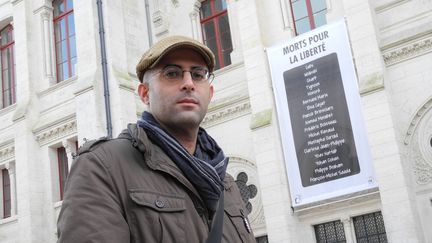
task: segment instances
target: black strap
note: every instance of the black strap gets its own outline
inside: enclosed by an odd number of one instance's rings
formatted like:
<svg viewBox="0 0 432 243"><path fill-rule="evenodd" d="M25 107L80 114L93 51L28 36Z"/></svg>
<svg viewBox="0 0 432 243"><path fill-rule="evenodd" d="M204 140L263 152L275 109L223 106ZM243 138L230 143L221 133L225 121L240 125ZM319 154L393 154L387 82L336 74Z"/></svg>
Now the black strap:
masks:
<svg viewBox="0 0 432 243"><path fill-rule="evenodd" d="M219 200L219 201L217 210L215 214L215 216L212 222L211 231L210 229L209 235L206 241L206 243L220 243L221 241L223 229L223 225L224 207L224 191L223 189Z"/></svg>

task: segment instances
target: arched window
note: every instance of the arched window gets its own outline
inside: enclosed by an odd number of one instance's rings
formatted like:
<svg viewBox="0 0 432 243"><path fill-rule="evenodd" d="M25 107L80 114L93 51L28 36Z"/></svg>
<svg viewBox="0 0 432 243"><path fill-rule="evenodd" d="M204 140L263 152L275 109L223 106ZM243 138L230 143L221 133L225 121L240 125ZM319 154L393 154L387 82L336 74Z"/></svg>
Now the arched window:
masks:
<svg viewBox="0 0 432 243"><path fill-rule="evenodd" d="M231 64L231 59L230 54L233 50L229 23L227 12L227 5L225 0L207 0L202 2L200 16L204 42L213 52L216 58L216 64L215 69L219 69L226 66Z"/></svg>
<svg viewBox="0 0 432 243"><path fill-rule="evenodd" d="M57 82L60 82L71 77L75 75L75 65L77 61L76 48L75 31L75 27L73 9L73 5L72 0L53 0L54 16L55 47L56 53L56 62L57 78Z"/></svg>

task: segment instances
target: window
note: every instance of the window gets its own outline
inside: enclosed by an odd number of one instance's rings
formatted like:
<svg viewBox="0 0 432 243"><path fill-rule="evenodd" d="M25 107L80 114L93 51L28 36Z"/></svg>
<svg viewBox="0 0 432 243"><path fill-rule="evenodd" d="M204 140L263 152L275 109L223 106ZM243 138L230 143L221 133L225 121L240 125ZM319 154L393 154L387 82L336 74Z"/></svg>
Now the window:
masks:
<svg viewBox="0 0 432 243"><path fill-rule="evenodd" d="M335 243L339 243L346 242L344 229L343 227L343 223L339 220L335 221L334 221L321 224L317 225L314 226L317 243L328 243L330 242Z"/></svg>
<svg viewBox="0 0 432 243"><path fill-rule="evenodd" d="M2 194L3 202L3 218L6 218L11 216L11 187L9 173L7 169L2 169L2 188L3 196Z"/></svg>
<svg viewBox="0 0 432 243"><path fill-rule="evenodd" d="M315 28L326 24L326 16L327 9L326 4L326 0L291 0L291 5L292 13L295 25L295 30L297 35L304 33L311 30Z"/></svg>
<svg viewBox="0 0 432 243"><path fill-rule="evenodd" d="M231 39L230 29L228 17L227 12L227 7L226 0L207 0L201 3L201 23L203 34L204 42L214 53L216 58L216 62L215 69L219 69L226 66L231 64L231 59L230 54L233 49Z"/></svg>
<svg viewBox="0 0 432 243"><path fill-rule="evenodd" d="M249 215L252 211L252 207L253 207L250 201L248 200L254 198L257 194L258 189L257 188L254 184L247 185L248 183L248 175L244 172L240 172L237 176L236 183L240 191L243 200L245 204Z"/></svg>
<svg viewBox="0 0 432 243"><path fill-rule="evenodd" d="M60 82L71 77L75 75L75 65L77 61L76 48L75 32L75 28L73 10L73 5L72 0L53 0L54 16L55 47L56 53L56 60L57 82Z"/></svg>
<svg viewBox="0 0 432 243"><path fill-rule="evenodd" d="M4 108L13 104L16 102L16 98L15 73L14 46L14 42L13 29L12 25L9 25L0 31L0 52L1 58L0 62L1 70L1 101L0 108Z"/></svg>
<svg viewBox="0 0 432 243"><path fill-rule="evenodd" d="M256 242L257 243L268 243L268 239L267 235L263 236L262 236L255 238Z"/></svg>
<svg viewBox="0 0 432 243"><path fill-rule="evenodd" d="M355 217L353 218L353 222L355 230L356 239L358 243L367 243L371 242L382 243L388 243L385 230L383 218L381 212L372 213Z"/></svg>
<svg viewBox="0 0 432 243"><path fill-rule="evenodd" d="M63 200L64 188L68 174L69 170L68 164L68 160L66 150L64 147L60 147L58 148L57 149L58 164L59 174L59 180L60 196L60 200Z"/></svg>

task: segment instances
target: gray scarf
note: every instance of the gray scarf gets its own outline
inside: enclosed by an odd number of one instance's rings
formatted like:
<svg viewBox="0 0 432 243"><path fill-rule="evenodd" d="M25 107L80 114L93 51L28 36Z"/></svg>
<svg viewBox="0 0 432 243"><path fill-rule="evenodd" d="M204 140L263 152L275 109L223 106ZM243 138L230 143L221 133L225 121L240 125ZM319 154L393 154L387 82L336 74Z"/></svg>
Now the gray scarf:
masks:
<svg viewBox="0 0 432 243"><path fill-rule="evenodd" d="M223 180L225 176L228 160L221 149L214 140L213 138L208 135L204 129L200 127L199 129L195 154L191 155L178 141L164 130L153 117L151 113L143 112L141 119L138 121L138 125L145 130L150 140L161 148L176 164L180 168L187 178L195 187L204 201L207 207L212 214L216 211L218 201L223 188Z"/></svg>

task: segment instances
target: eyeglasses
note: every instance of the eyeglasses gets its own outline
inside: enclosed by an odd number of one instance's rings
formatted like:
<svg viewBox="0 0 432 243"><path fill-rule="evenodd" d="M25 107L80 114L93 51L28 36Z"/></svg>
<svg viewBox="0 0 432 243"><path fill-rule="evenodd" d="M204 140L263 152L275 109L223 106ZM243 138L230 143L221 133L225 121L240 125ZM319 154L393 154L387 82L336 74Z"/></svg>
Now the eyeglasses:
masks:
<svg viewBox="0 0 432 243"><path fill-rule="evenodd" d="M210 83L213 81L214 77L213 73L210 73L208 69L203 67L194 67L189 70L185 70L181 69L181 67L174 65L168 65L163 68L160 72L165 80L167 80L171 82L176 82L183 81L183 76L184 72L189 72L194 83L198 84L202 84L206 82Z"/></svg>

